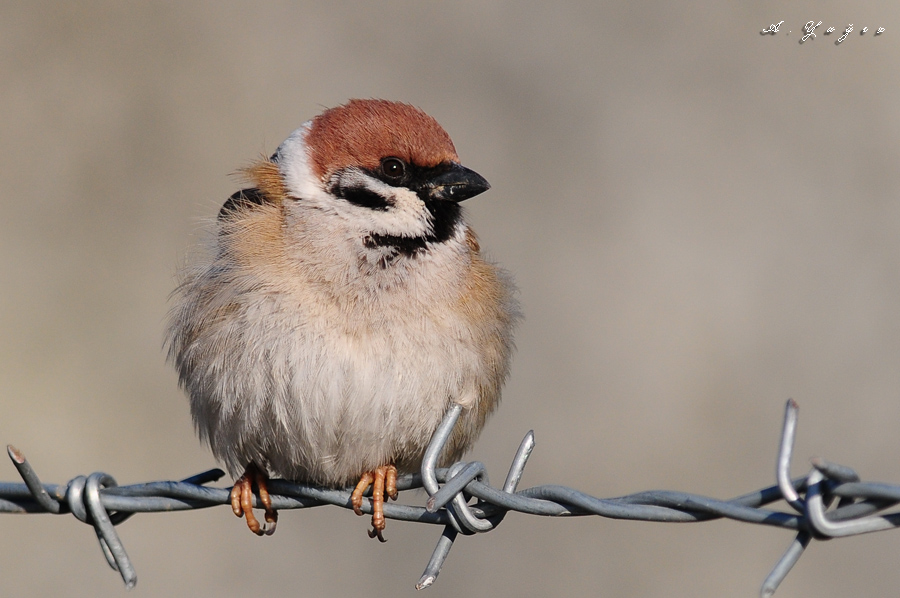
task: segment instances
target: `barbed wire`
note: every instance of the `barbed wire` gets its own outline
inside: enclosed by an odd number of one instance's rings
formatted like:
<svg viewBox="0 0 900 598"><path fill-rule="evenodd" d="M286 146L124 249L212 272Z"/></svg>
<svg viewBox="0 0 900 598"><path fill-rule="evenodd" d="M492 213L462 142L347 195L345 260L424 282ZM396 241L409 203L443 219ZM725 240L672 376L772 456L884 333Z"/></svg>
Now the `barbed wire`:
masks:
<svg viewBox="0 0 900 598"><path fill-rule="evenodd" d="M429 496L425 507L384 503L385 518L444 526L435 550L415 588L422 589L433 585L457 536L492 531L509 511L555 517L596 515L609 518L659 522L697 522L723 518L792 530L798 533L759 590L762 597L771 597L813 539L821 540L892 529L900 526L900 513L883 513L900 503L900 485L862 482L853 469L814 457L809 475L790 479L790 467L798 416L798 405L792 399L787 402L777 462L776 485L726 500L677 491L647 491L614 498L598 498L562 485L543 485L521 490L516 489L534 445L533 431L528 432L519 447L502 487L491 487L485 467L481 462L459 462L446 469L435 466L462 410L458 404L450 408L428 446L420 474L400 476L397 486L400 491L424 488ZM94 529L108 564L119 573L128 589L136 585L136 574L115 527L136 513L191 510L230 504L230 489L205 486L226 474L216 468L177 482L167 481L118 486L113 476L101 472L76 477L63 485L43 484L22 453L8 444L8 453L24 483L0 482L0 513L70 513ZM351 489L332 489L272 479L268 486L274 509L295 509L331 505L351 509ZM773 510L762 507L783 499L794 512ZM372 500L367 500L361 510L372 513ZM253 507L262 507L257 495ZM828 510L836 499L836 508Z"/></svg>

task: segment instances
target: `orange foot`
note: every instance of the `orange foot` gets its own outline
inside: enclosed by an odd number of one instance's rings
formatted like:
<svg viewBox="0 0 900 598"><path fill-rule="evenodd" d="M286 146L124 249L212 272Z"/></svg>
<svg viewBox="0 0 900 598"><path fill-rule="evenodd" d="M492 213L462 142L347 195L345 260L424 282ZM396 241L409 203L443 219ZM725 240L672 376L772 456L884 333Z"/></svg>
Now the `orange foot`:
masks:
<svg viewBox="0 0 900 598"><path fill-rule="evenodd" d="M232 509L235 515L239 517L245 516L247 524L250 530L257 535L273 535L277 522L277 511L273 509L271 499L267 489L268 474L253 463L249 463L245 469L244 473L235 483L230 495ZM252 511L253 501L252 487L254 483L257 487L260 500L265 510L265 516L266 526L261 526Z"/></svg>
<svg viewBox="0 0 900 598"><path fill-rule="evenodd" d="M372 525L373 529L368 532L370 538L378 538L381 543L386 541L382 533L385 528L385 519L383 511L383 505L386 497L396 500L398 496L396 485L398 472L393 464L377 467L374 471L364 473L351 496L351 503L356 514L363 515L361 508L363 495L371 484L373 488L372 505Z"/></svg>

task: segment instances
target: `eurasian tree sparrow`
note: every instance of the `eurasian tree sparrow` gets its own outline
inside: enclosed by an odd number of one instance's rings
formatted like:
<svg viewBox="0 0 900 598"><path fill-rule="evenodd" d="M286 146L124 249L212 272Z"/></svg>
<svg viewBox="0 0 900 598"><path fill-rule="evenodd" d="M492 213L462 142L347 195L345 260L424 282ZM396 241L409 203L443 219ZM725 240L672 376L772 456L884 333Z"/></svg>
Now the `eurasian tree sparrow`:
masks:
<svg viewBox="0 0 900 598"><path fill-rule="evenodd" d="M231 496L233 510L257 534L273 532L277 518L266 491L267 474L331 487L358 483L350 501L359 515L364 491L373 484L372 536L382 540L384 496L396 497L396 474L417 471L429 440L452 402L465 408L440 461L446 464L458 459L476 440L489 414L496 408L509 368L513 327L520 317L510 276L483 258L473 231L466 225L459 202L486 191L490 185L478 173L461 166L451 138L433 118L409 104L378 100L354 100L316 116L290 135L271 158L262 160L245 170L252 186L231 196L218 214L216 247L206 259L186 269L176 292L167 336L170 357L189 396L194 424L214 453L238 479ZM268 525L262 527L252 513L252 485L258 488Z"/></svg>

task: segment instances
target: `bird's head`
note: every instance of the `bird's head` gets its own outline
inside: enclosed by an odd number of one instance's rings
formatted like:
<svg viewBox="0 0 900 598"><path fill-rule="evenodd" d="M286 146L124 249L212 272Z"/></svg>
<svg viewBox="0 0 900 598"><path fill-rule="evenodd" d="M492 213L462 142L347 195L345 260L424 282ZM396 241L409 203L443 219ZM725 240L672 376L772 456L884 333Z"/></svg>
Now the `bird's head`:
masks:
<svg viewBox="0 0 900 598"><path fill-rule="evenodd" d="M463 226L459 202L486 191L490 185L481 175L461 165L452 141L437 121L419 109L408 104L382 100L351 100L347 104L329 109L300 127L283 142L273 157L282 176L287 210L313 210L339 218L348 230L359 232L367 244L398 247L405 253L424 249L431 243L441 243L458 234Z"/></svg>

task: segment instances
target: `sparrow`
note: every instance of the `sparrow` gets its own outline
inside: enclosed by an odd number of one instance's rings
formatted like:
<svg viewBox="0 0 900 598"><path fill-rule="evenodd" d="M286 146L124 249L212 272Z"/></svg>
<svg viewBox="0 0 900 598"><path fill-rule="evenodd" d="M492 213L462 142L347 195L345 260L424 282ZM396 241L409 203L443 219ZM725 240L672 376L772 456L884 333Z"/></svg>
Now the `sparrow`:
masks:
<svg viewBox="0 0 900 598"><path fill-rule="evenodd" d="M521 317L511 276L484 257L460 204L491 187L483 177L462 165L450 137L432 116L407 103L370 99L353 101L324 111L293 132L270 158L261 159L243 171L251 185L233 194L219 210L212 247L181 272L167 330L168 355L189 398L192 417L200 437L236 479L231 495L232 510L258 535L273 533L278 519L267 490L269 475L327 487L355 487L349 501L359 516L367 487L373 486L371 536L384 542L384 500L397 497L396 476L418 470L430 439L450 404L461 404L463 412L439 460L443 466L457 460L477 439L487 418L497 407L510 366L514 327ZM265 525L261 525L252 511L254 485L265 510Z"/></svg>

